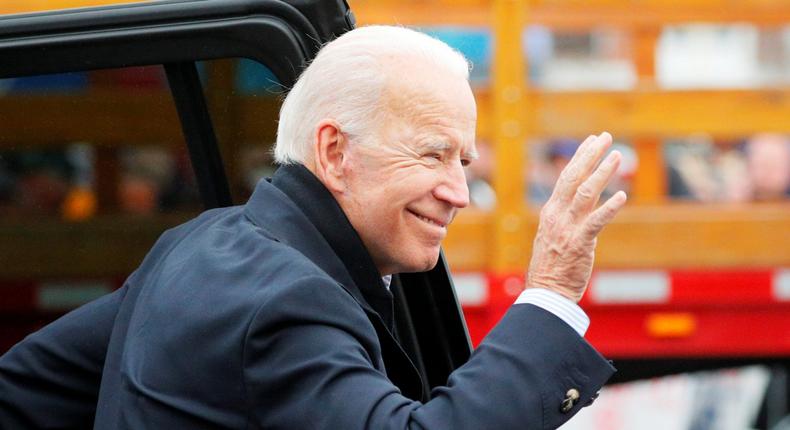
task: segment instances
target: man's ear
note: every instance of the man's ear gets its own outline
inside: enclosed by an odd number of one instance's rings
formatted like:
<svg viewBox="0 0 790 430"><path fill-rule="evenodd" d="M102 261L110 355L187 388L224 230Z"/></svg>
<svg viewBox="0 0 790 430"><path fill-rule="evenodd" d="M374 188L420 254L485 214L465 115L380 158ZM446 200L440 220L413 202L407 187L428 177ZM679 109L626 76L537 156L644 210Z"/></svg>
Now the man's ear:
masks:
<svg viewBox="0 0 790 430"><path fill-rule="evenodd" d="M332 120L327 119L319 122L316 128L315 144L314 147L315 174L330 191L337 192L341 192L345 190L345 164L348 160L346 152L348 149L348 142L337 123Z"/></svg>

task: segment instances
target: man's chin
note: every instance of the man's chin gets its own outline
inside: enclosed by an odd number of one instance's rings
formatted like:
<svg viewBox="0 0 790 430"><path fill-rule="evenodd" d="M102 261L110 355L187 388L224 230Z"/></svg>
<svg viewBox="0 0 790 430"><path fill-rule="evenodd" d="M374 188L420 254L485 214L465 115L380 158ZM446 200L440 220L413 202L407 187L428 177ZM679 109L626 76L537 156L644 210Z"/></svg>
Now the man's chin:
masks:
<svg viewBox="0 0 790 430"><path fill-rule="evenodd" d="M401 273L414 273L425 272L433 269L437 265L440 253L437 251L431 255L424 258L419 261L415 261L403 270L402 269Z"/></svg>

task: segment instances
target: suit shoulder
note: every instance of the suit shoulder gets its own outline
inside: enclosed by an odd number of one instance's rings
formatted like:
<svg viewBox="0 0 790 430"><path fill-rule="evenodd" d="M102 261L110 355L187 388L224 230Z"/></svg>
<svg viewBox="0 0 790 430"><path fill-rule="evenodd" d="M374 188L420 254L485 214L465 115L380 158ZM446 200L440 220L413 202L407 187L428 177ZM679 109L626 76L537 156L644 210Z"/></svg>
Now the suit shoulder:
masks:
<svg viewBox="0 0 790 430"><path fill-rule="evenodd" d="M235 297L240 302L260 302L307 279L342 290L335 280L311 260L295 248L280 242L267 230L250 221L239 207L211 210L190 221L165 232L147 257L140 269L144 276L138 283L150 285L167 285L168 290L175 291L182 289L190 294L196 294L202 290L215 297L224 296Z"/></svg>

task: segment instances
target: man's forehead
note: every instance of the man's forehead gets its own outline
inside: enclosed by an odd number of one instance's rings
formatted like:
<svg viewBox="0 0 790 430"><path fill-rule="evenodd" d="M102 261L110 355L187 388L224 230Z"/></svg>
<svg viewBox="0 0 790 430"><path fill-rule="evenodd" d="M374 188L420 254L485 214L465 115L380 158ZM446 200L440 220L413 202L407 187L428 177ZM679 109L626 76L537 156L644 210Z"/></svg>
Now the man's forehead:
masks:
<svg viewBox="0 0 790 430"><path fill-rule="evenodd" d="M435 150L445 150L439 146L459 146L464 156L471 159L476 152L474 145L476 118L476 104L467 80L443 66L432 63L423 59L411 59L415 61L390 61L385 83L381 96L382 107L389 118L384 127L407 128L415 133L412 144L431 145L436 146Z"/></svg>
<svg viewBox="0 0 790 430"><path fill-rule="evenodd" d="M415 119L423 118L429 121L433 118L438 122L451 117L455 126L460 127L474 127L476 120L476 104L468 83L465 79L449 76L443 80L430 77L421 80L409 79L389 79L382 95L383 106L391 113L398 117Z"/></svg>

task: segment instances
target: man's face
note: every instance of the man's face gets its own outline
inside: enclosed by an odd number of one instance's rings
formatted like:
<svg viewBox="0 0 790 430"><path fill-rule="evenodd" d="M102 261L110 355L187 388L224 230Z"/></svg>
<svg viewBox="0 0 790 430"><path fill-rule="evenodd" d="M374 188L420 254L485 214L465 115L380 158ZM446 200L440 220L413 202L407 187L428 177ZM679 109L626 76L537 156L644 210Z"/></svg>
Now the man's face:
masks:
<svg viewBox="0 0 790 430"><path fill-rule="evenodd" d="M424 71L390 82L385 93L385 120L369 145L356 142L349 145L347 189L339 199L352 224L360 235L381 274L430 270L438 260L440 245L457 210L468 205L469 199L463 167L475 157L474 143L476 115L474 98L467 82L462 79Z"/></svg>

